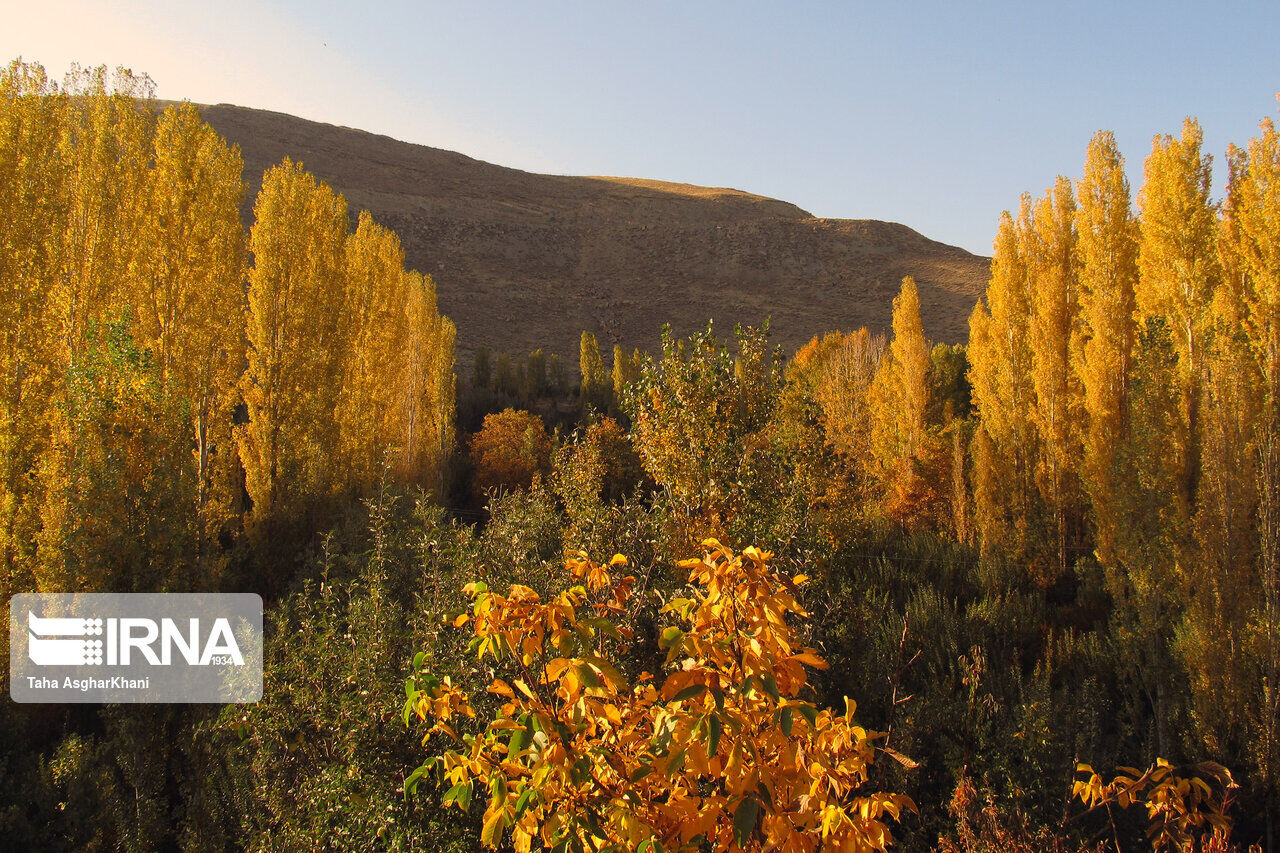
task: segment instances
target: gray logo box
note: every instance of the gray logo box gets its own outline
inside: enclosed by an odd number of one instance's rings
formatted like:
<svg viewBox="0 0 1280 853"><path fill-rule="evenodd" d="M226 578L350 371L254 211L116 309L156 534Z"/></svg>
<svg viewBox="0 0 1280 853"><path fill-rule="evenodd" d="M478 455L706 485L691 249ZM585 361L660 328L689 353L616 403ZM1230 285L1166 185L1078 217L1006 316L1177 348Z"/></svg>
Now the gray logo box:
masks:
<svg viewBox="0 0 1280 853"><path fill-rule="evenodd" d="M10 600L10 695L16 703L252 703L261 699L263 680L262 651L262 599L252 593L21 593Z"/></svg>

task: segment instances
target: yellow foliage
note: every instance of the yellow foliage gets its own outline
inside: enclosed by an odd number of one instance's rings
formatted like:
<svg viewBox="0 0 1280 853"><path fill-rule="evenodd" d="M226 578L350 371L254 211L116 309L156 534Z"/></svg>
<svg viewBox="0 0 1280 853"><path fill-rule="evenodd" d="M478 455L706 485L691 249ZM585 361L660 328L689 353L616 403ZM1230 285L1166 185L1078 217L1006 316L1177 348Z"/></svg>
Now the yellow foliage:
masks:
<svg viewBox="0 0 1280 853"><path fill-rule="evenodd" d="M1145 771L1130 767L1117 767L1117 773L1109 784L1087 764L1077 764L1077 773L1085 774L1085 778L1075 780L1071 798L1081 800L1091 810L1114 804L1123 809L1140 804L1145 806L1148 816L1148 835L1156 851L1188 851L1199 848L1200 839L1209 834L1219 842L1219 849L1226 849L1225 840L1230 834L1231 820L1225 815L1233 793L1237 787L1228 769L1213 762L1203 762L1190 768L1191 772L1185 774L1161 757Z"/></svg>
<svg viewBox="0 0 1280 853"><path fill-rule="evenodd" d="M512 678L493 681L488 689L506 701L480 734L461 739L448 721L473 710L457 686L422 675L410 682L404 717L422 719L461 746L427 762L408 782L433 772L448 789L444 800L465 809L479 784L489 789L481 842L495 848L508 830L517 850L529 850L536 839L549 848L567 840L593 850L608 844L631 850L762 849L878 851L893 843L888 823L915 806L907 796L866 790L880 735L854 723L855 704L847 699L843 711L820 710L798 697L807 684L807 668L827 666L816 651L798 645L787 618L806 616L794 595L806 578L781 576L769 566L770 554L751 548L736 556L715 540L706 540L704 558L682 562L694 586L687 597L670 600L662 610L678 619L661 633L669 671L659 687L647 672L630 684L609 658L631 638L631 631L614 623L628 614L634 582L621 555L599 565L580 553L565 564L575 584L546 602L528 587L514 586L504 595L471 583L473 650Z"/></svg>

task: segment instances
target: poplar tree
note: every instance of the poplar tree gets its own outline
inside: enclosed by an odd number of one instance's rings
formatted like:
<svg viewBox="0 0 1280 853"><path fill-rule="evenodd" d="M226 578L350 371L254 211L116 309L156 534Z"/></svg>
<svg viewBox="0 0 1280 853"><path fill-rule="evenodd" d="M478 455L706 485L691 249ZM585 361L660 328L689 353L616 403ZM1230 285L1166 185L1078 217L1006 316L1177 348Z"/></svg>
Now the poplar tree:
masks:
<svg viewBox="0 0 1280 853"><path fill-rule="evenodd" d="M238 149L228 147L191 104L170 106L160 117L155 128L153 165L146 176L141 226L145 237L133 259L129 295L138 320L134 336L151 357L162 391L190 409L198 509L209 528L230 518L236 461L231 433L233 409L237 401L235 385L242 368L244 313L243 288L245 241L239 211L245 188L241 178L242 162Z"/></svg>
<svg viewBox="0 0 1280 853"><path fill-rule="evenodd" d="M933 447L926 447L926 416L930 400L930 348L925 338L920 317L918 292L914 279L909 276L903 279L901 291L893 304L892 336L869 392L872 449L883 484L887 487L887 512L901 520L915 519L932 508L935 484L921 469L921 465L932 460Z"/></svg>
<svg viewBox="0 0 1280 853"><path fill-rule="evenodd" d="M120 69L110 76L104 65L90 70L73 66L65 85L71 96L61 136L64 160L68 168L67 222L63 237L63 273L68 284L66 309L68 342L73 354L82 351L87 329L127 302L127 291L119 285L126 280L143 236L147 167L151 158L154 122L153 85L149 78Z"/></svg>
<svg viewBox="0 0 1280 853"><path fill-rule="evenodd" d="M472 386L479 389L490 389L492 381L492 372L489 348L481 346L475 350L472 367Z"/></svg>
<svg viewBox="0 0 1280 853"><path fill-rule="evenodd" d="M334 477L329 467L339 447L334 412L348 343L342 313L345 300L344 246L348 229L347 208L343 198L288 159L266 173L256 201L250 239L253 263L248 275L247 367L242 384L250 421L238 431L248 491L258 519L296 508L301 500L329 492Z"/></svg>
<svg viewBox="0 0 1280 853"><path fill-rule="evenodd" d="M1029 340L1030 299L1026 242L1032 226L1030 197L1024 195L1017 223L1008 212L1002 214L994 245L991 279L986 292L986 304L979 303L970 318L969 371L973 406L990 446L981 441L975 446L975 482L985 485L975 491L974 523L983 552L992 553L997 547L1015 554L1027 548L1030 523L1034 508L1034 465L1037 457L1035 429L1030 417L1034 398L1032 349Z"/></svg>
<svg viewBox="0 0 1280 853"><path fill-rule="evenodd" d="M920 451L925 429L925 417L930 397L929 381L930 349L925 337L920 316L918 290L914 279L909 276L903 279L900 292L893 302L892 333L885 358L874 382L885 404L876 414L883 440L879 443L884 458L908 459L916 456Z"/></svg>
<svg viewBox="0 0 1280 853"><path fill-rule="evenodd" d="M64 392L68 334L66 327L67 281L59 269L67 213L65 152L59 142L69 100L37 65L13 61L0 75L0 164L0 211L0 316L0 594L21 591L34 583L25 570L32 558L32 544L39 525L41 500L35 468L50 444L51 417Z"/></svg>
<svg viewBox="0 0 1280 853"><path fill-rule="evenodd" d="M345 239L345 265L347 304L343 321L350 341L345 360L338 403L338 424L347 482L358 490L369 488L380 478L388 449L404 441L403 408L394 404L402 385L409 355L407 319L408 283L404 268L404 252L397 235L377 224L367 211L360 211L356 230Z"/></svg>
<svg viewBox="0 0 1280 853"><path fill-rule="evenodd" d="M1113 133L1101 131L1089 143L1082 180L1077 184L1077 274L1079 282L1080 344L1073 349L1074 370L1080 380L1085 426L1083 441L1083 481L1092 505L1096 552L1103 565L1114 563L1114 545L1120 523L1113 469L1118 449L1127 439L1128 391L1133 357L1135 288L1137 283L1138 224L1131 211L1130 189Z"/></svg>
<svg viewBox="0 0 1280 853"><path fill-rule="evenodd" d="M1197 732L1215 756L1240 755L1260 732L1250 732L1241 711L1251 706L1259 673L1242 651L1250 646L1248 624L1258 602L1252 569L1257 563L1257 435L1264 387L1246 335L1246 291L1250 283L1241 249L1242 190L1248 181L1245 156L1232 146L1228 154L1228 182L1218 230L1218 250L1223 272L1213 296L1202 365L1198 448L1200 471L1193 522L1194 552L1181 579L1182 618L1176 634L1176 647L1188 679L1190 705Z"/></svg>
<svg viewBox="0 0 1280 853"><path fill-rule="evenodd" d="M584 330L580 339L580 351L581 399L584 407L590 406L599 410L607 408L611 376L605 367L601 356L597 339L593 333Z"/></svg>
<svg viewBox="0 0 1280 853"><path fill-rule="evenodd" d="M1183 472L1178 455L1169 451L1185 442L1185 424L1177 378L1180 367L1175 341L1165 317L1152 317L1140 329L1135 349L1135 366L1130 391L1130 432L1117 463L1117 486L1124 511L1116 542L1116 565L1103 567L1113 602L1112 632L1124 664L1123 669L1144 695L1154 718L1156 747L1162 754L1170 747L1170 718L1169 695L1174 684L1170 645L1181 597L1176 567L1183 550L1188 521L1180 493Z"/></svg>
<svg viewBox="0 0 1280 853"><path fill-rule="evenodd" d="M611 375L613 398L615 402L615 409L623 398L626 388L638 379L640 371L640 363L638 349L633 355L629 355L621 345L617 343L613 350L613 359Z"/></svg>
<svg viewBox="0 0 1280 853"><path fill-rule="evenodd" d="M1054 518L1058 575L1067 571L1070 528L1078 512L1078 489L1080 392L1078 381L1071 368L1071 354L1077 333L1078 293L1075 266L1075 202L1070 180L1060 176L1051 190L1036 204L1033 230L1029 237L1030 320L1029 341L1032 356L1034 399L1032 418L1039 434L1040 458L1037 471L1041 492Z"/></svg>
<svg viewBox="0 0 1280 853"><path fill-rule="evenodd" d="M1145 165L1145 180L1139 201L1141 212L1139 263L1140 276L1136 293L1136 307L1140 322L1150 317L1165 317L1178 363L1177 378L1188 443L1176 451L1182 471L1179 493L1185 506L1192 505L1199 473L1196 446L1201 376L1213 296L1219 273L1216 245L1217 226L1214 206L1210 199L1211 157L1201 154L1202 132L1197 122L1187 118L1180 138L1157 136Z"/></svg>
<svg viewBox="0 0 1280 853"><path fill-rule="evenodd" d="M1250 142L1247 155L1233 151L1233 181L1229 190L1224 235L1235 271L1242 281L1246 336L1260 386L1259 413L1256 419L1257 537L1258 564L1249 623L1261 678L1252 677L1252 684L1263 683L1250 728L1253 753L1266 783L1269 797L1268 831L1272 833L1277 792L1280 787L1280 135L1270 119L1261 124L1261 133Z"/></svg>
<svg viewBox="0 0 1280 853"><path fill-rule="evenodd" d="M407 273L406 342L407 363L405 375L399 385L399 409L403 412L399 471L403 480L433 489L437 496L444 495L447 461L454 448L456 400L455 350L456 328L450 319L439 315L435 285L431 277L412 271Z"/></svg>

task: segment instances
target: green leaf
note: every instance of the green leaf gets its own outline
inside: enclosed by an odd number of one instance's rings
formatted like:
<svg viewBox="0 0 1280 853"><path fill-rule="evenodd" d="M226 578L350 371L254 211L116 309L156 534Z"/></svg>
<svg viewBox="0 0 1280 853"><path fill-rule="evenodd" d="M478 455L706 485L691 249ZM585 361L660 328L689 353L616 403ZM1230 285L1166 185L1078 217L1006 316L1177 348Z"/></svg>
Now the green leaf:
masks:
<svg viewBox="0 0 1280 853"><path fill-rule="evenodd" d="M623 639L621 634L616 626L608 620L602 617L594 617L588 619L582 620L582 624L588 625L595 631L618 641Z"/></svg>
<svg viewBox="0 0 1280 853"><path fill-rule="evenodd" d="M528 806L531 800L535 795L535 788L531 786L526 787L517 800L515 806L515 818L518 820Z"/></svg>
<svg viewBox="0 0 1280 853"><path fill-rule="evenodd" d="M527 722L522 718L520 721L521 727L512 730L508 746L508 757L513 758L520 753L523 749L527 740L528 732L524 726Z"/></svg>
<svg viewBox="0 0 1280 853"><path fill-rule="evenodd" d="M679 702L687 700L702 693L706 688L705 684L694 684L686 687L676 693L672 700L674 702Z"/></svg>
<svg viewBox="0 0 1280 853"><path fill-rule="evenodd" d="M712 714L709 720L709 740L708 757L712 757L717 754L721 737L723 733L723 723L718 715Z"/></svg>
<svg viewBox="0 0 1280 853"><path fill-rule="evenodd" d="M490 785L492 800L499 805L505 803L507 792L507 781L504 775L495 772L490 778Z"/></svg>
<svg viewBox="0 0 1280 853"><path fill-rule="evenodd" d="M481 834L481 841L485 846L496 847L498 842L502 837L506 822L504 808L495 808L484 822Z"/></svg>
<svg viewBox="0 0 1280 853"><path fill-rule="evenodd" d="M423 664L426 660L427 656L425 651L419 651L414 655L412 667L415 672L421 669Z"/></svg>
<svg viewBox="0 0 1280 853"><path fill-rule="evenodd" d="M794 719L792 707L788 706L781 709L779 713L779 718L780 726L785 736L790 737L792 733Z"/></svg>
<svg viewBox="0 0 1280 853"><path fill-rule="evenodd" d="M780 694L774 677L770 674L764 674L761 679L765 691L775 702L780 700Z"/></svg>
<svg viewBox="0 0 1280 853"><path fill-rule="evenodd" d="M808 703L798 703L793 707L801 713L806 719L811 726L816 726L816 722L818 714L817 709L812 705Z"/></svg>
<svg viewBox="0 0 1280 853"><path fill-rule="evenodd" d="M420 779L427 773L427 767L424 765L415 769L406 779L404 783L404 790L406 797L416 792ZM446 794L446 805L448 801Z"/></svg>
<svg viewBox="0 0 1280 853"><path fill-rule="evenodd" d="M664 629L659 640L659 649L667 649L673 647L685 636L679 627L671 626Z"/></svg>
<svg viewBox="0 0 1280 853"><path fill-rule="evenodd" d="M586 663L579 663L574 665L574 670L582 684L589 689L600 689L603 684L597 671Z"/></svg>
<svg viewBox="0 0 1280 853"><path fill-rule="evenodd" d="M666 751L672 738L674 730L674 726L670 725L663 725L661 729L656 732L652 742L655 752L660 754Z"/></svg>
<svg viewBox="0 0 1280 853"><path fill-rule="evenodd" d="M667 767L667 771L668 775L680 772L684 765L687 755L687 751L685 747L680 747L671 754Z"/></svg>
<svg viewBox="0 0 1280 853"><path fill-rule="evenodd" d="M443 797L443 805L447 806L456 801L461 805L463 793L470 787L469 783L458 783L449 789Z"/></svg>
<svg viewBox="0 0 1280 853"><path fill-rule="evenodd" d="M745 848L757 822L760 806L758 800L753 796L746 796L740 803L735 811L733 820L735 839L739 846Z"/></svg>
<svg viewBox="0 0 1280 853"><path fill-rule="evenodd" d="M653 769L652 764L645 764L634 769L630 775L629 780L634 783L643 779L652 773Z"/></svg>

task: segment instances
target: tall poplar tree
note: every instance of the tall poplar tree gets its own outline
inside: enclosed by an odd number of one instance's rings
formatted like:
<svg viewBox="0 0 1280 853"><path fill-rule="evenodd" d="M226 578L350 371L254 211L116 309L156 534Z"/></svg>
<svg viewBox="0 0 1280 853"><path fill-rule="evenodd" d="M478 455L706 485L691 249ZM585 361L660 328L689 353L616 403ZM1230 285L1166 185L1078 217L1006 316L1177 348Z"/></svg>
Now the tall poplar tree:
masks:
<svg viewBox="0 0 1280 853"><path fill-rule="evenodd" d="M250 421L238 430L247 488L258 519L295 508L305 499L328 493L335 477L331 466L339 445L334 414L348 342L342 313L345 302L344 246L348 229L347 207L343 198L288 159L266 173L254 206L255 220L249 236L254 265L249 269L247 368L242 381Z"/></svg>
<svg viewBox="0 0 1280 853"><path fill-rule="evenodd" d="M243 359L245 238L238 210L245 191L239 150L228 146L189 103L167 107L155 126L153 165L146 176L141 226L145 237L134 256L129 281L131 302L137 317L136 340L149 353L163 392L190 408L197 504L206 525L216 525L230 518L236 462L232 437L232 416L238 397L235 386L241 372Z"/></svg>
<svg viewBox="0 0 1280 853"><path fill-rule="evenodd" d="M1077 185L1078 205L1076 216L1077 244L1076 270L1079 282L1080 345L1073 349L1074 369L1081 383L1085 432L1083 440L1083 481L1092 505L1096 552L1101 563L1112 564L1119 520L1114 472L1116 454L1127 435L1128 393L1135 333L1133 317L1137 279L1138 225L1132 213L1130 190L1114 134L1103 131L1095 135L1088 147L1083 177Z"/></svg>
<svg viewBox="0 0 1280 853"><path fill-rule="evenodd" d="M929 346L925 338L921 319L918 289L913 278L909 276L903 279L900 293L893 301L892 334L885 357L874 381L872 393L881 404L873 407L875 418L872 430L878 454L885 465L890 467L900 459L912 459L920 453L926 426L925 418L930 399L929 370L931 363Z"/></svg>
<svg viewBox="0 0 1280 853"><path fill-rule="evenodd" d="M63 245L64 274L68 283L67 304L67 337L73 353L82 350L88 328L125 302L128 294L119 284L126 280L142 238L147 169L151 157L154 122L153 85L149 78L120 69L111 75L104 66L86 70L74 66L66 81L71 96L61 139L68 171L68 213Z"/></svg>
<svg viewBox="0 0 1280 853"><path fill-rule="evenodd" d="M871 415L871 443L878 474L886 493L885 511L892 517L902 521L919 522L936 509L938 490L931 472L921 468L935 461L935 447L926 439L926 417L930 401L930 348L924 334L920 317L918 292L914 279L908 276L903 281L900 293L893 303L892 337L867 396Z"/></svg>
<svg viewBox="0 0 1280 853"><path fill-rule="evenodd" d="M1139 256L1140 277L1135 296L1138 318L1165 317L1178 362L1177 375L1188 442L1179 452L1182 471L1180 492L1184 505L1192 505L1199 473L1196 446L1201 375L1212 313L1211 304L1220 271L1216 243L1217 225L1214 205L1210 199L1211 157L1201 154L1203 135L1197 122L1187 118L1180 138L1157 136L1145 165L1145 181L1140 195L1141 233Z"/></svg>
<svg viewBox="0 0 1280 853"><path fill-rule="evenodd" d="M347 305L343 322L350 340L343 368L341 393L338 402L338 422L346 482L358 489L371 487L381 475L385 452L393 445L403 445L403 409L394 404L406 366L408 335L407 321L408 282L404 268L404 252L397 235L374 222L368 211L360 211L356 230L347 238L345 246Z"/></svg>
<svg viewBox="0 0 1280 853"><path fill-rule="evenodd" d="M1030 416L1034 399L1033 356L1028 334L1031 311L1027 242L1032 227L1031 200L1024 195L1017 221L1007 212L1002 215L995 240L991 276L984 304L976 306L970 319L969 372L973 405L987 439L975 444L975 482L985 486L975 490L974 523L984 554L999 548L1013 554L1026 551L1035 502L1034 467L1037 456L1036 431Z"/></svg>
<svg viewBox="0 0 1280 853"><path fill-rule="evenodd" d="M1070 534L1079 512L1077 473L1080 459L1080 384L1072 369L1071 354L1077 337L1078 289L1075 265L1076 240L1074 195L1070 181L1060 176L1051 190L1035 206L1034 229L1029 235L1030 322L1029 341L1032 357L1034 397L1032 416L1040 437L1041 454L1037 469L1041 492L1053 517L1058 575L1067 571Z"/></svg>
<svg viewBox="0 0 1280 853"><path fill-rule="evenodd" d="M29 571L41 502L35 468L51 442L51 419L64 391L68 336L66 326L67 281L59 269L67 214L65 153L59 142L69 102L40 66L14 61L0 74L0 164L0 211L0 320L0 593L20 592L33 584Z"/></svg>
<svg viewBox="0 0 1280 853"><path fill-rule="evenodd" d="M447 461L454 448L456 402L455 350L456 328L452 321L438 313L435 284L431 278L411 270L407 274L407 357L406 372L399 389L399 407L403 413L400 437L400 476L406 481L432 489L438 497L444 494Z"/></svg>
<svg viewBox="0 0 1280 853"><path fill-rule="evenodd" d="M1273 834L1280 780L1280 136L1271 120L1263 121L1260 134L1249 145L1247 156L1236 153L1228 202L1225 233L1234 262L1231 266L1241 279L1245 314L1244 328L1260 385L1255 439L1256 449L1258 564L1249 625L1257 647L1255 652L1262 688L1254 703L1257 710L1248 714L1251 749L1266 783L1269 801L1268 832Z"/></svg>
<svg viewBox="0 0 1280 853"><path fill-rule="evenodd" d="M589 406L602 410L608 408L611 377L605 367L600 353L598 341L593 333L584 330L580 339L580 350L581 400L584 407Z"/></svg>

